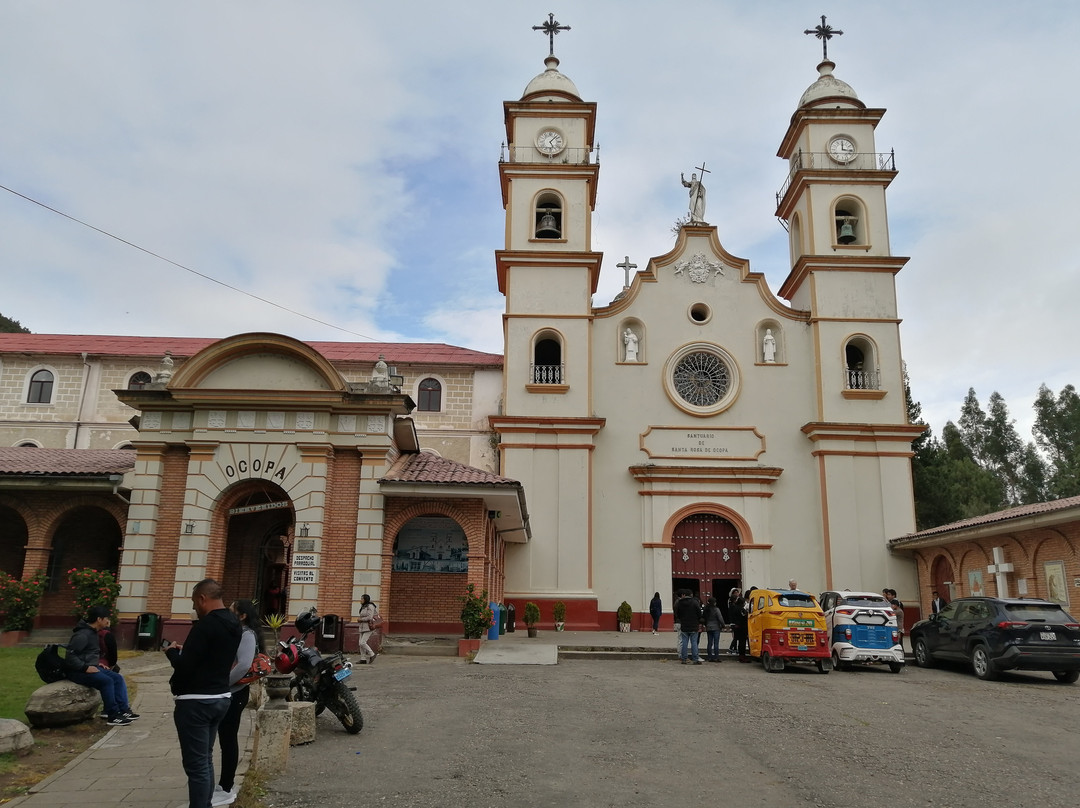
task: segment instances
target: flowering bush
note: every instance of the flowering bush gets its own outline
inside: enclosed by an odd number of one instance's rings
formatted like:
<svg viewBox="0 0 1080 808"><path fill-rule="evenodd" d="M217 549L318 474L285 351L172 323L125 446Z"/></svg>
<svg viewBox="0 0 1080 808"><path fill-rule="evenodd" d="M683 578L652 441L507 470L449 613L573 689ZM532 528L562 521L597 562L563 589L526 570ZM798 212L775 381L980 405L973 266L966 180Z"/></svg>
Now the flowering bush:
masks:
<svg viewBox="0 0 1080 808"><path fill-rule="evenodd" d="M120 586L113 574L107 571L101 571L88 568L80 569L74 568L68 571L68 580L75 591L72 614L84 619L91 607L100 605L108 607L112 613L110 618L116 622L115 604L120 592Z"/></svg>
<svg viewBox="0 0 1080 808"><path fill-rule="evenodd" d="M466 594L458 598L463 604L460 617L464 627L464 636L468 639L480 639L491 626L494 619L494 614L487 601L487 589L483 590L480 595L476 595L473 583L466 587Z"/></svg>
<svg viewBox="0 0 1080 808"><path fill-rule="evenodd" d="M29 631L39 610L41 598L47 585L44 571L38 570L30 580L22 581L16 579L4 572L0 572L0 627L9 631Z"/></svg>

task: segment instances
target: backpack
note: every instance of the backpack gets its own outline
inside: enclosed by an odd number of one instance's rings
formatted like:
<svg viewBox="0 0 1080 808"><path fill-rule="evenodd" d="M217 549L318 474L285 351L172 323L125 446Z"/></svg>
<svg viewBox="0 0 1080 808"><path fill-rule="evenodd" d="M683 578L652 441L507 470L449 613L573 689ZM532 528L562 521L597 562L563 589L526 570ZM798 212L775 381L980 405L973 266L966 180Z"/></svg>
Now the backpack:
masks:
<svg viewBox="0 0 1080 808"><path fill-rule="evenodd" d="M36 658L35 665L36 670L41 680L47 684L56 682L66 678L65 671L64 658L60 656L58 649L67 647L56 644L47 644Z"/></svg>
<svg viewBox="0 0 1080 808"><path fill-rule="evenodd" d="M268 655L264 653L256 653L248 670L244 677L238 680L237 684L245 685L256 681L266 676L272 672L273 666L271 661Z"/></svg>

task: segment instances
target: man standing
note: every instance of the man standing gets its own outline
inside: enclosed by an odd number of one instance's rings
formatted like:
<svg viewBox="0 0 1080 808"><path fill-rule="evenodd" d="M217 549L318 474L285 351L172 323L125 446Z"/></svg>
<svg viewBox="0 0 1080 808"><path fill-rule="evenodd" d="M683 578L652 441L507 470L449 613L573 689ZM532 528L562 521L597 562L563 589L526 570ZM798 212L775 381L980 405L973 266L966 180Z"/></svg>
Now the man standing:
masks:
<svg viewBox="0 0 1080 808"><path fill-rule="evenodd" d="M699 633L702 616L702 608L700 602L688 592L684 590L683 596L675 606L675 619L679 624L679 653L682 664L689 664L691 660L688 659L688 644L692 651L692 664L702 664L699 654Z"/></svg>
<svg viewBox="0 0 1080 808"><path fill-rule="evenodd" d="M931 612L934 614L940 613L941 611L949 602L940 596L938 591L932 591Z"/></svg>
<svg viewBox="0 0 1080 808"><path fill-rule="evenodd" d="M198 617L183 645L172 642L164 652L175 669L169 683L175 699L174 720L181 749L183 766L188 778L189 808L206 808L210 805L214 787L213 748L219 725L229 709L231 698L229 676L242 635L242 629L238 619L223 603L221 585L209 577L196 584L192 596L193 607Z"/></svg>
<svg viewBox="0 0 1080 808"><path fill-rule="evenodd" d="M107 652L103 649L99 631L107 629L111 622L109 607L99 605L90 608L85 619L77 624L68 645L65 661L65 676L71 681L97 689L101 694L106 720L110 726L127 726L140 716L131 711L125 681L122 675L112 670L106 658Z"/></svg>

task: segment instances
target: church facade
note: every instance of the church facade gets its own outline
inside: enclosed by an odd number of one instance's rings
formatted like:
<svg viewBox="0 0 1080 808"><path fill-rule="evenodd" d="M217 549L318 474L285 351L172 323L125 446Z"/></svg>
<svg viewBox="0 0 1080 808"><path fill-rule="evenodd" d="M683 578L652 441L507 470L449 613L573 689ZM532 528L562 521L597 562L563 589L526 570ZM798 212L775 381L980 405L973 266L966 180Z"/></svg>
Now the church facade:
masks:
<svg viewBox="0 0 1080 808"><path fill-rule="evenodd" d="M907 423L895 281L907 259L891 255L885 193L896 174L892 154L879 152L874 132L885 110L866 106L825 60L800 100L777 150L788 171L774 211L790 232L790 268L776 295L745 260L726 251L718 228L710 224L701 179L686 181L693 204L672 250L649 260L610 305L592 305L603 256L592 249L592 220L600 174L595 150L596 104L585 100L552 54L518 100L504 103L508 151L499 162L507 241L495 254L495 281L505 300L503 356L444 346L303 343L277 334L243 334L216 341L0 334L0 444L27 452L105 451L94 489L123 587L120 609L126 619L155 612L177 627L188 621L190 585L206 575L222 578L228 590L291 614L312 605L354 627L362 593L373 595L394 631L455 630L466 583L520 609L533 600L550 626L555 602L565 602L569 629L613 629L619 604L629 602L642 628L654 591L669 607L676 588L725 599L729 589L774 585L795 578L808 591L894 587L902 598L917 591L915 566L886 543L914 530L909 444L923 429ZM26 465L0 454L0 557L9 571L49 567L55 593L63 588L57 532L66 521L35 500ZM53 492L78 488L70 474ZM131 467L116 471L128 447Z"/></svg>

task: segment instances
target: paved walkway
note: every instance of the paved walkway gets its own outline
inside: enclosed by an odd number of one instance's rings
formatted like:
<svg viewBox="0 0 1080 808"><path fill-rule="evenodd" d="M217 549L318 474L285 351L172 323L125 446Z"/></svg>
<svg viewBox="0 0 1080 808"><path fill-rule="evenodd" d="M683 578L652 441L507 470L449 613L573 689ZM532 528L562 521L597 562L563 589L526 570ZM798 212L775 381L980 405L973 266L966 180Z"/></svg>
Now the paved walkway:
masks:
<svg viewBox="0 0 1080 808"><path fill-rule="evenodd" d="M149 652L140 657L121 661L122 672L128 680L137 684L138 692L132 707L141 717L129 726L113 728L93 746L62 769L32 788L30 793L6 803L5 808L77 808L122 806L126 808L176 808L188 805L187 780L182 767L180 751L172 719L173 701L167 685L172 667L161 653ZM239 773L245 771L250 754L253 728L253 711L247 710L240 727L242 753Z"/></svg>
<svg viewBox="0 0 1080 808"><path fill-rule="evenodd" d="M142 717L129 726L112 728L102 739L60 771L33 787L30 793L5 804L5 808L113 808L187 808L186 781L172 717L173 701L167 686L172 667L159 652L148 652L140 657L122 661L124 675L139 685L133 708ZM536 638L529 638L524 628L485 642L474 661L483 664L555 664L560 649L569 654L617 659L637 653L676 655L677 636L673 631L649 632L559 632L541 629ZM457 637L387 637L384 654L430 653L433 646L456 646ZM241 783L251 753L254 724L252 710L246 710L240 729L242 752L237 782ZM726 652L731 634L721 636L721 650Z"/></svg>

